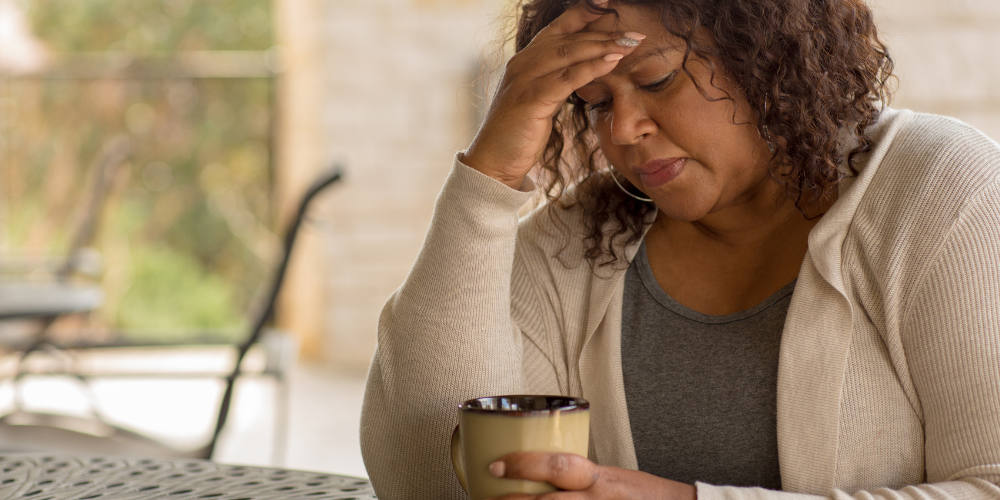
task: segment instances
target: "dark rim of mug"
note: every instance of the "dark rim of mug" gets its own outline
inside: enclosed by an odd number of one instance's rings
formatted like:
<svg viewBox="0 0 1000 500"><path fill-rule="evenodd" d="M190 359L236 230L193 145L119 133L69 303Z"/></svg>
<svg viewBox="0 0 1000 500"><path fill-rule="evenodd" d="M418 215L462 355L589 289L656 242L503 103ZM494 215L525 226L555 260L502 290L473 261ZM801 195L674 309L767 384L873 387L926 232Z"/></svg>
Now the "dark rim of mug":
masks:
<svg viewBox="0 0 1000 500"><path fill-rule="evenodd" d="M550 395L502 395L476 398L463 402L458 408L463 412L467 412L500 415L516 416L530 414L542 414L556 412L565 413L589 410L590 404L586 399L566 396ZM543 400L544 407L540 408L520 409L510 409L496 408L497 404L490 404L485 408L483 403L491 403L501 399L516 400L521 403L531 400Z"/></svg>

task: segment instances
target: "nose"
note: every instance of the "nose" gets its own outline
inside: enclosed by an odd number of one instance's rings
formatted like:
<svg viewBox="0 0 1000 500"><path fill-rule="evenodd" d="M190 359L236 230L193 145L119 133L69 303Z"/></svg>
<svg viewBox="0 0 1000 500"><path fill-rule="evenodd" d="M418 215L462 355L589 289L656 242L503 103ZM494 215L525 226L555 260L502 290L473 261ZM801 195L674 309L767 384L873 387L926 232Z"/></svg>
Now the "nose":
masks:
<svg viewBox="0 0 1000 500"><path fill-rule="evenodd" d="M649 117L645 104L640 98L624 97L612 99L613 111L611 125L611 137L613 144L621 146L638 144L643 139L656 133L657 125L653 119Z"/></svg>

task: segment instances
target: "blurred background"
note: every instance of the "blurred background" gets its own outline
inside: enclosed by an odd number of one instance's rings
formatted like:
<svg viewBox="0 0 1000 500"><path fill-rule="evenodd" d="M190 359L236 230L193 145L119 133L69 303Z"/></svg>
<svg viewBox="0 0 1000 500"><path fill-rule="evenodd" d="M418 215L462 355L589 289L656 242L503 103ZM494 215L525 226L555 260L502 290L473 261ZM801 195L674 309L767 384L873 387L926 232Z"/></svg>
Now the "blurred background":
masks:
<svg viewBox="0 0 1000 500"><path fill-rule="evenodd" d="M278 303L274 327L294 340L297 357L287 370L287 399L267 377L250 378L237 385L233 417L214 458L222 461L283 466L364 476L357 431L364 375L375 346L375 328L382 303L403 280L421 244L435 197L457 151L468 145L482 116L486 91L480 76L497 49L498 19L511 2L499 0L0 0L0 278L12 283L40 283L72 264L70 281L99 289L101 298L83 314L61 314L50 323L12 317L0 321L0 349L10 351L43 328L56 339L73 343L203 345L170 358L173 367L201 371L219 369L223 343L242 340L282 253L281 237L301 196L316 175L337 163L345 169L345 180L320 197L306 219ZM892 106L955 116L1000 139L1000 3L993 0L878 0L871 3L896 63L899 87ZM84 413L95 400L108 420L186 446L209 430L222 387L218 381L171 380L154 382L122 376L92 382L93 397L81 398L73 381L53 377L12 381L17 363L1 362L0 411L23 389L23 407ZM168 359L160 349L142 349L103 359L108 364ZM275 410L288 404L287 424ZM288 437L279 439L276 427L288 427Z"/></svg>

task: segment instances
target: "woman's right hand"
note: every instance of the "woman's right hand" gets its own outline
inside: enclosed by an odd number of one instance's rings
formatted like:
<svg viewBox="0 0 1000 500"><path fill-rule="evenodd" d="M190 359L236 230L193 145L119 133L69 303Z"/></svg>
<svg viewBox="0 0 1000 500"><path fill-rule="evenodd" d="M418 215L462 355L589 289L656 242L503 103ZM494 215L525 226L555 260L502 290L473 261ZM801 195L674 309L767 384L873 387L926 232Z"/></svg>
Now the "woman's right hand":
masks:
<svg viewBox="0 0 1000 500"><path fill-rule="evenodd" d="M575 90L612 71L620 59L635 49L615 42L624 38L639 40L645 37L637 33L580 32L590 23L598 19L602 14L592 12L582 0L567 10L538 33L527 46L509 60L495 96L482 125L462 160L465 164L516 189L520 188L526 174L539 160L550 136L552 120Z"/></svg>

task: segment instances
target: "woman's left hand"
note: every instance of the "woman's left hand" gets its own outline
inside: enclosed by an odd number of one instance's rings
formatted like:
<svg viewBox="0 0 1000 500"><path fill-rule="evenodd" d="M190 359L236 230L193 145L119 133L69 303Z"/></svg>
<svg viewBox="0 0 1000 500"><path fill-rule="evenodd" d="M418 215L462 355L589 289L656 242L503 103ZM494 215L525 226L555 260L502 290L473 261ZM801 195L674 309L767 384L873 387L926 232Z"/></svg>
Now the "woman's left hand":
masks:
<svg viewBox="0 0 1000 500"><path fill-rule="evenodd" d="M499 500L615 499L641 499L696 500L696 491L694 486L658 477L644 472L597 465L585 458L575 454L531 452L522 452L504 456L490 465L490 473L497 477L547 482L563 491L538 495L519 493L502 496Z"/></svg>

